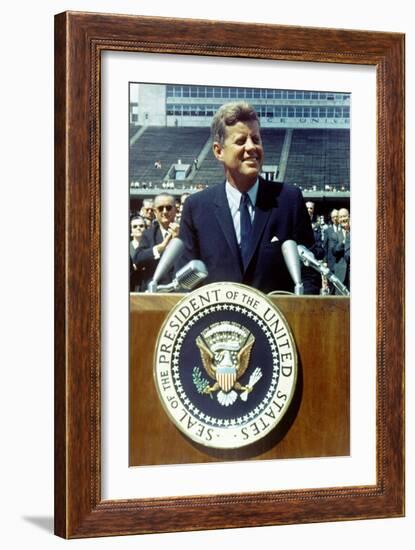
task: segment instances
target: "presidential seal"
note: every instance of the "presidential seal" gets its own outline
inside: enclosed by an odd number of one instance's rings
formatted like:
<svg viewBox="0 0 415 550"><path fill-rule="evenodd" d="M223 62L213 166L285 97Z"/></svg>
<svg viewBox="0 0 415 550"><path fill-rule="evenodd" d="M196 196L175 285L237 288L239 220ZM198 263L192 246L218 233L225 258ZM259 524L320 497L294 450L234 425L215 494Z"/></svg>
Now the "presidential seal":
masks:
<svg viewBox="0 0 415 550"><path fill-rule="evenodd" d="M280 311L264 294L250 287L233 283L213 283L195 291L184 297L172 310L161 328L155 352L154 367L155 382L161 402L168 416L181 431L194 441L204 446L225 449L238 448L252 444L270 433L281 420L288 408L294 393L297 376L297 356L294 341L287 323Z"/></svg>

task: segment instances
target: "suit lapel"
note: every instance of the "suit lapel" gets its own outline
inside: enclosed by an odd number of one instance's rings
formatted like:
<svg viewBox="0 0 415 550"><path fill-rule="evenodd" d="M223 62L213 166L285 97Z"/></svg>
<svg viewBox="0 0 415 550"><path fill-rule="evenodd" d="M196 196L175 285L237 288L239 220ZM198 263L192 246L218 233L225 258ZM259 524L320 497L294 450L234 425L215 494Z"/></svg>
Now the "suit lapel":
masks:
<svg viewBox="0 0 415 550"><path fill-rule="evenodd" d="M154 228L154 242L155 244L159 244L162 243L163 239L163 237L161 229L158 223Z"/></svg>
<svg viewBox="0 0 415 550"><path fill-rule="evenodd" d="M225 186L224 183L220 185L217 185L215 203L215 215L219 226L231 252L234 257L235 262L241 267L241 261L238 244L237 243L233 222L226 195Z"/></svg>

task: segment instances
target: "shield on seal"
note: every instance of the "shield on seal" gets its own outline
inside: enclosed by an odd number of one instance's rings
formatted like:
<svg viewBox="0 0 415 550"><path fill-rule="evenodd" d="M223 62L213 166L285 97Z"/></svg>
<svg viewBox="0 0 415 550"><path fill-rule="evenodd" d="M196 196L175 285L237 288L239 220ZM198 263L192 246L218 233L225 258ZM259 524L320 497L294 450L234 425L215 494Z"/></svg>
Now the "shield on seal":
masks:
<svg viewBox="0 0 415 550"><path fill-rule="evenodd" d="M236 380L236 368L228 366L219 366L216 371L216 378L219 385L221 389L225 392L229 392L233 387Z"/></svg>

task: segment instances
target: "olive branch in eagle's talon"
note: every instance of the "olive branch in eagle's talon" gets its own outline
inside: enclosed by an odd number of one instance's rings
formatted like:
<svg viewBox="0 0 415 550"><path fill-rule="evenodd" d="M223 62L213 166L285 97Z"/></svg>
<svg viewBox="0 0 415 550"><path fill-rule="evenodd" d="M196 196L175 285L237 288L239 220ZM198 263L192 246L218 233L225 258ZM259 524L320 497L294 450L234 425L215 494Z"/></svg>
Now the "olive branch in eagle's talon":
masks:
<svg viewBox="0 0 415 550"><path fill-rule="evenodd" d="M213 399L213 395L209 392L208 391L209 385L209 381L205 378L202 375L200 368L196 367L195 366L192 372L192 378L198 392L198 393L203 394L209 394L211 398L212 399Z"/></svg>

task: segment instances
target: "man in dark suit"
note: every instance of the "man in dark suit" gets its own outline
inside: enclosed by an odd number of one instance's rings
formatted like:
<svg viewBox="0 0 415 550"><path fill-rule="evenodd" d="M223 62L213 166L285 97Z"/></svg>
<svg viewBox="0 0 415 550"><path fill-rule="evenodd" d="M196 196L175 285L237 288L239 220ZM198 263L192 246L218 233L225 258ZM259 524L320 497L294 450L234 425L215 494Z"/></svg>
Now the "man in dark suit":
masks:
<svg viewBox="0 0 415 550"><path fill-rule="evenodd" d="M337 242L337 233L339 229L338 218L339 212L337 209L333 209L330 214L331 222L328 226L324 233L324 240L323 244L325 252L326 261L329 268L332 272L334 269L334 258L332 250L333 243Z"/></svg>
<svg viewBox="0 0 415 550"><path fill-rule="evenodd" d="M333 246L338 242L337 234L340 229L338 215L339 217L339 212L337 209L333 209L330 213L330 220L331 220L324 233L323 246L325 258L325 261L330 271L334 273L335 259L333 252ZM329 293L333 295L336 293L336 288L330 281L328 284L329 289Z"/></svg>
<svg viewBox="0 0 415 550"><path fill-rule="evenodd" d="M157 196L154 200L154 208L156 219L156 223L151 225L141 236L140 243L133 258L133 262L137 269L143 272L141 291L146 290L148 283L152 278L158 264L159 260L172 238L177 237L179 232L179 226L175 221L176 211L175 200L173 196L169 194L164 193ZM174 268L159 281L160 284L166 284L171 281L174 273Z"/></svg>
<svg viewBox="0 0 415 550"><path fill-rule="evenodd" d="M320 217L316 218L315 215L315 203L312 201L308 201L305 203L310 219L311 225L313 230L315 243L313 251L315 256L318 260L322 260L325 255L323 244L323 238L324 226L321 222Z"/></svg>
<svg viewBox="0 0 415 550"><path fill-rule="evenodd" d="M290 239L311 248L314 244L314 237L309 217L300 190L296 187L281 183L265 181L259 176L264 156L257 114L248 103L230 103L222 106L215 115L212 124L213 153L224 166L226 181L191 196L186 200L181 219L180 236L186 246L182 260L183 264L193 259L200 259L206 264L209 274L205 282L227 281L244 283L265 292L276 290L293 291L293 283L285 264L281 250L284 241ZM304 277L305 292L318 293L318 288L311 288Z"/></svg>
<svg viewBox="0 0 415 550"><path fill-rule="evenodd" d="M350 221L348 209L343 208L339 210L339 227L336 235L336 239L332 241L331 248L334 259L334 267L333 269L334 273L345 286L350 290Z"/></svg>

